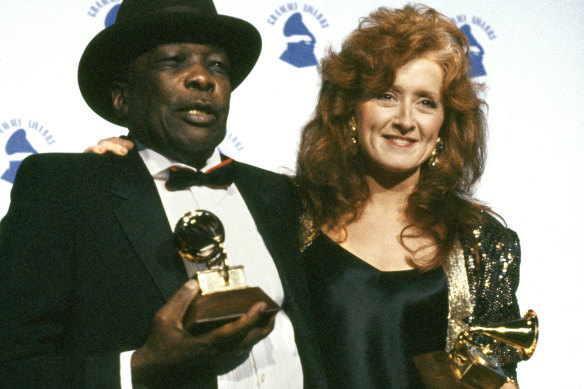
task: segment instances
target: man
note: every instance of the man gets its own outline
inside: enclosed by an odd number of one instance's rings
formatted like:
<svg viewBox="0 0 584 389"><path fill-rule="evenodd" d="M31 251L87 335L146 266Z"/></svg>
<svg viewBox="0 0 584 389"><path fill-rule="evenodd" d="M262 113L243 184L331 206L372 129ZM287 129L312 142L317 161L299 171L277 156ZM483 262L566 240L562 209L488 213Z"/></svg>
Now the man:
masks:
<svg viewBox="0 0 584 389"><path fill-rule="evenodd" d="M49 154L33 156L23 162L14 184L10 209L0 226L0 281L3 287L0 297L0 381L6 387L103 387L110 388L130 383L137 387L204 388L261 387L272 388L321 387L323 381L309 321L304 315L308 298L301 270L293 258L296 248L298 205L288 178L230 160L222 161L216 147L224 137L231 93L250 72L260 53L261 40L256 28L241 20L218 14L211 0L124 0L115 23L97 35L86 48L79 65L79 86L88 105L104 119L127 127L138 147L125 157L78 154ZM196 336L183 329L183 315L199 291L197 282L187 279L199 268L178 258L171 228L185 212L193 208L204 208L217 214L225 224L228 253L233 264L244 264L251 284L260 286L284 309L274 317L265 316L266 303L256 303L241 319ZM234 184L211 188L171 184L171 168L206 172L227 163Z"/></svg>

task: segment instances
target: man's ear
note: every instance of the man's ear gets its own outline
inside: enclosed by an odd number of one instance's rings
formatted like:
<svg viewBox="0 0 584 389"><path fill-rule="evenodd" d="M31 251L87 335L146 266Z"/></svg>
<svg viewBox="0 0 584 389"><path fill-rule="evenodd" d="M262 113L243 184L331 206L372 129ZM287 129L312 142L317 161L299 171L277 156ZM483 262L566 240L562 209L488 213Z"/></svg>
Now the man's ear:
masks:
<svg viewBox="0 0 584 389"><path fill-rule="evenodd" d="M112 84L111 97L112 95L112 103L113 107L117 114L119 118L125 121L127 117L128 111L128 85L126 82L114 81Z"/></svg>

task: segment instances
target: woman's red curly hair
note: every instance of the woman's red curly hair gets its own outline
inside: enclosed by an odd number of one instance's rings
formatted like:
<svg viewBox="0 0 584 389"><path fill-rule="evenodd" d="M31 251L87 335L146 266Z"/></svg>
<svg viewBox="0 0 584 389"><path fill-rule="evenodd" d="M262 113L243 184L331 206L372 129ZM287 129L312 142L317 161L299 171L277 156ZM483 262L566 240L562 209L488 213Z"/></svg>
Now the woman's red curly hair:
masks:
<svg viewBox="0 0 584 389"><path fill-rule="evenodd" d="M421 269L435 268L442 263L452 248L458 236L468 234L481 220L483 212L491 210L472 199L473 189L483 172L486 153L486 123L483 110L485 103L478 96L481 86L472 82L467 73L469 66L467 58L468 43L464 34L448 18L429 7L408 5L402 9L380 8L361 20L358 28L347 37L338 53L330 49L320 66L322 81L318 102L314 116L303 129L297 162L296 179L305 208L305 216L314 229L326 228L342 228L358 218L369 196L369 191L364 179L364 165L358 148L352 141L349 122L360 99L367 95L384 93L393 84L396 72L403 65L414 59L426 57L440 65L444 71L443 94L445 118L439 134L445 144L435 167L425 163L421 168L420 179L414 192L409 197L405 213L410 224L401 233L402 245L405 237L422 235L433 239L437 245L437 256L429 263L411 263Z"/></svg>

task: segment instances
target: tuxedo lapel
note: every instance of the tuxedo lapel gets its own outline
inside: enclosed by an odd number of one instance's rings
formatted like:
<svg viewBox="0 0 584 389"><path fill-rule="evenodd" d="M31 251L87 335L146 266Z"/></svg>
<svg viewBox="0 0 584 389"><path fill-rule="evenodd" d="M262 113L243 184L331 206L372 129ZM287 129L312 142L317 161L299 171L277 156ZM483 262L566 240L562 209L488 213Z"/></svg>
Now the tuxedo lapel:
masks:
<svg viewBox="0 0 584 389"><path fill-rule="evenodd" d="M294 325L295 339L303 368L305 387L315 388L327 387L323 369L311 319L309 315L310 309L309 304L310 298L301 262L298 257L298 244L300 205L296 191L290 180L280 175L234 161L235 177L235 183L244 200L267 247L276 265L283 288L285 297L282 307Z"/></svg>
<svg viewBox="0 0 584 389"><path fill-rule="evenodd" d="M284 309L296 308L295 296L299 296L298 287L303 284L302 272L295 258L298 250L298 225L299 208L296 195L290 181L283 177L276 174L234 161L235 183L245 202L252 216L260 234L277 268L285 293Z"/></svg>
<svg viewBox="0 0 584 389"><path fill-rule="evenodd" d="M272 172L266 172L257 168L234 161L235 179L234 181L246 204L267 247L275 260L283 256L286 256L297 249L298 203L290 182Z"/></svg>
<svg viewBox="0 0 584 389"><path fill-rule="evenodd" d="M115 211L120 223L135 251L143 262L145 267L161 292L165 300L169 299L187 279L186 272L174 249L171 230L160 199L152 178L137 152L131 152L128 156L118 159L111 189L112 193L121 199Z"/></svg>

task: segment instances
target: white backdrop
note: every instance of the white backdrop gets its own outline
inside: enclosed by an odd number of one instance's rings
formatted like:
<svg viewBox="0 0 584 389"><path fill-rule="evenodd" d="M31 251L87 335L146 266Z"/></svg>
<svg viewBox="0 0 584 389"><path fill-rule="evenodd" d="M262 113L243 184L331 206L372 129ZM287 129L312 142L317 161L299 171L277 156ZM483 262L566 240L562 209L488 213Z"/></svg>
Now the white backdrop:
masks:
<svg viewBox="0 0 584 389"><path fill-rule="evenodd" d="M519 233L522 246L522 277L519 293L521 311L534 308L540 316L541 334L538 348L532 360L520 364L519 377L523 388L584 388L579 370L584 360L580 354L584 341L579 331L584 255L579 243L584 237L579 228L584 215L584 174L581 161L584 156L584 122L582 118L584 74L583 26L584 2L573 0L490 0L427 0L429 4L455 20L459 26L468 25L483 51L483 63L486 73L478 79L486 83L490 133L488 166L477 195L504 216L509 226ZM105 24L108 14L121 0L3 0L0 4L0 209L0 216L7 211L12 175L20 160L34 152L79 151L101 138L125 133L124 129L110 124L97 116L85 104L78 90L76 78L77 62L86 44ZM401 7L404 1L359 0L355 1L216 0L218 11L248 20L259 29L264 40L262 55L252 75L233 93L227 140L220 146L224 152L240 160L273 170L293 169L299 130L311 114L319 84L315 66L298 67L279 59L289 43L299 37L283 35L284 24L293 13L300 12L304 26L315 38L314 56L320 59L328 44L338 47L344 36L356 26L359 18L379 6Z"/></svg>

